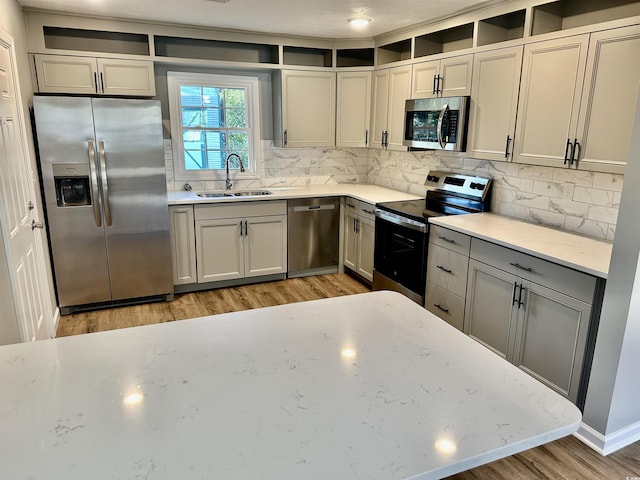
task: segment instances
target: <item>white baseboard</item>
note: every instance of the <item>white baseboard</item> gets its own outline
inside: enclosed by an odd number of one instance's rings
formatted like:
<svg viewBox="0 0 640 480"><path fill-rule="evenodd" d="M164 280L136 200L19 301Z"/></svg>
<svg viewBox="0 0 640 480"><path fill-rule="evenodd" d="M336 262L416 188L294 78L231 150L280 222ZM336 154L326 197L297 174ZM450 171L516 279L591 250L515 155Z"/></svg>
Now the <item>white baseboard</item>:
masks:
<svg viewBox="0 0 640 480"><path fill-rule="evenodd" d="M607 435L602 434L583 422L574 436L593 449L604 456L608 455L639 440L640 440L640 422L637 422L612 433Z"/></svg>

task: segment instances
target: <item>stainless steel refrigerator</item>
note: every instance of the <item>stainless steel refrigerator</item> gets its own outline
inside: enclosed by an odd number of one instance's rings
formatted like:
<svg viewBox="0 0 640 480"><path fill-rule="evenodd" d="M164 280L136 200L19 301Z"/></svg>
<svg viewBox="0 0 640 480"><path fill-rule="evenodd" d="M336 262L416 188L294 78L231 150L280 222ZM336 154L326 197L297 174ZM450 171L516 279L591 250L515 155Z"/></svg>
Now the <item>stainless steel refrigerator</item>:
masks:
<svg viewBox="0 0 640 480"><path fill-rule="evenodd" d="M142 100L103 98L35 96L34 111L41 174L58 301L62 313L67 314L82 306L159 296L169 299L173 293L168 212L160 104L154 100Z"/></svg>

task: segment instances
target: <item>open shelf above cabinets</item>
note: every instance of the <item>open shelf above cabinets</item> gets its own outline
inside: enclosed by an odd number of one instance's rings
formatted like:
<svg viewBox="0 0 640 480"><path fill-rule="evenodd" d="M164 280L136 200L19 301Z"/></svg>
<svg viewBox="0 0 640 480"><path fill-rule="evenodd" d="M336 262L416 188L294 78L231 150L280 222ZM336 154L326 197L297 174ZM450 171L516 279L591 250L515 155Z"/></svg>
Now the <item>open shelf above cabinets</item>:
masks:
<svg viewBox="0 0 640 480"><path fill-rule="evenodd" d="M526 10L523 10L507 13L478 21L477 44L479 46L488 45L511 40L520 39L524 38L525 18Z"/></svg>
<svg viewBox="0 0 640 480"><path fill-rule="evenodd" d="M460 50L468 49L473 47L474 23L469 23L463 25L415 37L415 47L414 58L418 58L441 53L448 53Z"/></svg>
<svg viewBox="0 0 640 480"><path fill-rule="evenodd" d="M532 27L531 34L536 35L561 31L573 28L586 26L603 22L623 19L640 15L640 2L631 0L560 0L532 7Z"/></svg>
<svg viewBox="0 0 640 480"><path fill-rule="evenodd" d="M44 45L47 49L58 50L80 51L132 55L149 55L149 36L145 34L127 33L84 29L43 26Z"/></svg>
<svg viewBox="0 0 640 480"><path fill-rule="evenodd" d="M279 64L278 45L275 45L225 41L162 36L154 36L155 50L155 57L182 58L221 61L243 62L261 64Z"/></svg>

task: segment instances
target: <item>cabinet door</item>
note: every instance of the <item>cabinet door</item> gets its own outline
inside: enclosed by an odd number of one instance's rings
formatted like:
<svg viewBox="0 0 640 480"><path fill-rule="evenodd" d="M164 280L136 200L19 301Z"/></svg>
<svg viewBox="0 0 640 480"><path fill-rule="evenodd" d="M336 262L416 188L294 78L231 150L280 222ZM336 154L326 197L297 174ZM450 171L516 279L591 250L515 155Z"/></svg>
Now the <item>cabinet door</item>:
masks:
<svg viewBox="0 0 640 480"><path fill-rule="evenodd" d="M522 60L523 46L508 48L476 54L474 59L469 128L469 136L467 150L470 157L503 162L510 159L514 136Z"/></svg>
<svg viewBox="0 0 640 480"><path fill-rule="evenodd" d="M343 265L356 272L357 268L357 245L356 216L354 208L345 205L344 223L343 227L344 237L343 249L344 253Z"/></svg>
<svg viewBox="0 0 640 480"><path fill-rule="evenodd" d="M110 95L155 96L155 83L153 62L149 61L143 61L101 58L97 58L97 62L100 79L100 87L103 94Z"/></svg>
<svg viewBox="0 0 640 480"><path fill-rule="evenodd" d="M603 31L591 34L585 82L580 110L577 138L583 147L578 158L578 168L616 173L624 173L629 151L631 133L636 112L635 108L640 82L640 62L638 58L640 51L640 26Z"/></svg>
<svg viewBox="0 0 640 480"><path fill-rule="evenodd" d="M174 285L197 283L196 256L196 249L194 217L193 206L173 206L169 207L170 221L171 243L173 274L173 279Z"/></svg>
<svg viewBox="0 0 640 480"><path fill-rule="evenodd" d="M472 86L473 54L441 59L439 73L440 76L439 85L439 96L445 97L454 96L463 96L470 95Z"/></svg>
<svg viewBox="0 0 640 480"><path fill-rule="evenodd" d="M404 67L398 67L390 70L389 89L388 126L388 147L394 149L407 150L407 147L403 146L405 112L405 103L407 99L411 98L411 65Z"/></svg>
<svg viewBox="0 0 640 480"><path fill-rule="evenodd" d="M344 147L367 147L369 143L370 110L371 96L371 72L338 72L337 77L337 108L336 131L336 145Z"/></svg>
<svg viewBox="0 0 640 480"><path fill-rule="evenodd" d="M244 278L244 257L242 235L243 221L239 218L217 220L202 220L196 221L196 237L198 269L198 283Z"/></svg>
<svg viewBox="0 0 640 480"><path fill-rule="evenodd" d="M543 42L529 44L524 47L524 55L515 144L514 161L523 163L563 167L568 140L573 142L577 126L578 108L583 84L589 35L582 35Z"/></svg>
<svg viewBox="0 0 640 480"><path fill-rule="evenodd" d="M38 91L42 93L62 93L95 94L98 92L97 87L97 70L96 59L92 57L81 57L54 55L34 55L35 67Z"/></svg>
<svg viewBox="0 0 640 480"><path fill-rule="evenodd" d="M358 220L357 244L358 242L357 253L357 273L369 281L373 281L374 246L375 236L375 221L359 215Z"/></svg>
<svg viewBox="0 0 640 480"><path fill-rule="evenodd" d="M518 314L517 305L514 311L514 300L516 289L517 277L511 274L474 260L470 260L465 313L464 332L500 355L507 359L511 358L513 341L515 337L515 321L512 321L512 316Z"/></svg>
<svg viewBox="0 0 640 480"><path fill-rule="evenodd" d="M286 215L273 216L255 217L246 219L245 234L243 238L245 248L245 277L287 273L287 248Z"/></svg>
<svg viewBox="0 0 640 480"><path fill-rule="evenodd" d="M335 146L336 78L336 73L329 72L283 71L282 76L282 81L283 128L285 132L285 146L292 147L323 146Z"/></svg>
<svg viewBox="0 0 640 480"><path fill-rule="evenodd" d="M591 312L591 305L531 282L524 282L523 304L518 318L515 346L512 363L575 402L577 397Z"/></svg>
<svg viewBox="0 0 640 480"><path fill-rule="evenodd" d="M389 99L389 92L390 70L374 71L372 86L372 113L371 138L370 145L374 147L383 147L382 141L383 139L383 132L387 131L388 126L387 121L388 117Z"/></svg>
<svg viewBox="0 0 640 480"><path fill-rule="evenodd" d="M432 98L437 96L436 87L437 89L436 78L439 72L440 60L414 64L412 68L412 81L411 98Z"/></svg>

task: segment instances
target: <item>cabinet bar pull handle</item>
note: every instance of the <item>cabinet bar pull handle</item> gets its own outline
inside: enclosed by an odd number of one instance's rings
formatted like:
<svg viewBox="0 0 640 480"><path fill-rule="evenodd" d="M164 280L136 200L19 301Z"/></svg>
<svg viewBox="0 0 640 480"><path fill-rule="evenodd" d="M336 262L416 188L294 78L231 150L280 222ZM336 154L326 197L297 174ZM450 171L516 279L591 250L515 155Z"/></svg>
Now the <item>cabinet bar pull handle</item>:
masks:
<svg viewBox="0 0 640 480"><path fill-rule="evenodd" d="M515 305L516 301L516 291L518 286L517 282L514 282L514 286L512 296L512 305Z"/></svg>
<svg viewBox="0 0 640 480"><path fill-rule="evenodd" d="M436 87L437 79L437 75L434 75L433 79L433 83L432 94L435 95L436 93Z"/></svg>
<svg viewBox="0 0 640 480"><path fill-rule="evenodd" d="M98 87L97 74L98 73L94 72L94 78L95 92L98 93L99 93Z"/></svg>
<svg viewBox="0 0 640 480"><path fill-rule="evenodd" d="M285 129L283 133L283 142L286 147L288 143L288 131Z"/></svg>
<svg viewBox="0 0 640 480"><path fill-rule="evenodd" d="M528 267L521 266L520 264L511 262L509 264L512 266L522 270L524 270L528 272L532 272L533 271L532 268Z"/></svg>
<svg viewBox="0 0 640 480"><path fill-rule="evenodd" d="M359 233L360 231L360 222L359 218L356 218L356 233Z"/></svg>
<svg viewBox="0 0 640 480"><path fill-rule="evenodd" d="M573 152L572 143L570 139L567 139L567 143L566 145L563 164L565 165L569 162L570 158L569 152L571 149L571 156L573 156Z"/></svg>
<svg viewBox="0 0 640 480"><path fill-rule="evenodd" d="M511 141L511 137L508 135L507 135L505 151L505 159L508 158L509 154L509 148Z"/></svg>
<svg viewBox="0 0 640 480"><path fill-rule="evenodd" d="M102 93L105 93L104 83L103 72L100 72L100 79L101 89Z"/></svg>
<svg viewBox="0 0 640 480"><path fill-rule="evenodd" d="M240 224L240 235L242 238L243 234L243 222L241 219Z"/></svg>
<svg viewBox="0 0 640 480"><path fill-rule="evenodd" d="M248 236L248 221L246 220L245 219L244 224L245 236Z"/></svg>
<svg viewBox="0 0 640 480"><path fill-rule="evenodd" d="M436 94L437 93L441 94L442 92L441 83L443 83L443 77L438 74L437 77L438 81L437 82Z"/></svg>
<svg viewBox="0 0 640 480"><path fill-rule="evenodd" d="M446 313L449 313L449 309L443 307L439 304L434 304L435 307L442 311Z"/></svg>
<svg viewBox="0 0 640 480"><path fill-rule="evenodd" d="M375 214L374 210L371 210L363 209L361 210L368 214L372 214L371 215Z"/></svg>
<svg viewBox="0 0 640 480"><path fill-rule="evenodd" d="M446 268L440 265L437 265L436 267L441 270L447 273L451 274L452 272L452 270Z"/></svg>
<svg viewBox="0 0 640 480"><path fill-rule="evenodd" d="M577 138L574 140L571 157L569 164L571 166L572 166L574 162L578 162L581 154L581 150L582 148L580 144L577 140ZM576 152L577 150L577 154L576 156Z"/></svg>
<svg viewBox="0 0 640 480"><path fill-rule="evenodd" d="M522 284L521 284L519 288L518 304L518 308L521 308L524 304L524 302L522 300L522 293L525 289Z"/></svg>
<svg viewBox="0 0 640 480"><path fill-rule="evenodd" d="M457 243L453 240L449 239L448 238L443 236L439 236L438 238L444 241L449 243L453 244Z"/></svg>
<svg viewBox="0 0 640 480"><path fill-rule="evenodd" d="M369 133L367 128L365 131L365 146L368 146L369 142Z"/></svg>

